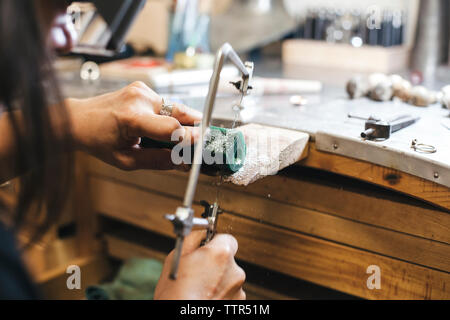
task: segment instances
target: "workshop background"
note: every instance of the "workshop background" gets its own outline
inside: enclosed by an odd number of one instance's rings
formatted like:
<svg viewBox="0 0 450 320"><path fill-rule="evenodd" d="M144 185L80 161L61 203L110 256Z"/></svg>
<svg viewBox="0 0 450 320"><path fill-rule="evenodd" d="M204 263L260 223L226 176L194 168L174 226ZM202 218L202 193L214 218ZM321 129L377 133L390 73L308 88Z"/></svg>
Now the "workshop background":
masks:
<svg viewBox="0 0 450 320"><path fill-rule="evenodd" d="M348 0L344 1L294 0L148 0L128 36L125 47L116 55L106 58L78 51L58 58L55 65L65 96L84 98L118 89L136 80L144 81L167 100L181 101L198 110L203 109L216 50L225 42L230 43L244 61L254 61L253 91L244 99L237 126L251 123L266 127L282 128L288 143L283 150L285 159L297 155L281 171L248 184L234 181L223 183L216 177L200 176L193 207L197 217L205 210L199 201L218 202L223 211L218 221L218 231L232 233L239 241L238 262L248 274L245 289L249 299L450 299L450 86L450 37L450 0ZM75 181L64 218L38 243L24 253L30 271L47 298L55 299L151 299L165 256L175 247L173 227L163 216L181 206L188 177L188 173L147 171L123 172L80 152L76 157ZM224 69L213 114L213 125L229 127L235 122L236 113L232 107L239 96L227 82L238 77L237 69L227 65ZM88 3L73 3L69 9L83 45L96 44L105 24L94 19L95 7ZM81 289L67 288L68 265L81 267ZM2 185L0 196L14 206L15 183Z"/></svg>

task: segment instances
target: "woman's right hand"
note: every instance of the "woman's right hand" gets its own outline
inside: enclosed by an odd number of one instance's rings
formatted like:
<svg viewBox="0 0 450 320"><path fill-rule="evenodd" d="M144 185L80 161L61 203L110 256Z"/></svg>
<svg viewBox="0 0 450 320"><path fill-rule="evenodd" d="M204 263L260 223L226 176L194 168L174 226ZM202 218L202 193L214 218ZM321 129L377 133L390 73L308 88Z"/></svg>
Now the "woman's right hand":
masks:
<svg viewBox="0 0 450 320"><path fill-rule="evenodd" d="M176 280L170 280L169 275L174 252L173 251L168 255L165 261L162 273L156 288L154 298L165 300L179 300L236 299L245 300L246 296L242 286L245 280L245 272L236 263L234 257L238 248L238 244L236 240L233 236L226 234L217 234L209 243L200 248L200 243L205 237L205 231L194 231L185 239Z"/></svg>

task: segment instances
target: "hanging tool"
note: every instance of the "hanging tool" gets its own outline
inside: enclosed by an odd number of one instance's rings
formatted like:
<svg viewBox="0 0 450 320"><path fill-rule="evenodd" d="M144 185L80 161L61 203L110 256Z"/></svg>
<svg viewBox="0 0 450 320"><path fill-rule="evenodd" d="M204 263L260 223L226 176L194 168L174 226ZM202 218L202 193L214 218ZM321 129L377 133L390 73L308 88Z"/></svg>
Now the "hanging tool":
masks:
<svg viewBox="0 0 450 320"><path fill-rule="evenodd" d="M354 118L364 120L366 120L365 125L365 130L361 134L361 138L373 140L375 139L380 140L385 140L390 138L391 134L401 129L409 126L413 124L418 121L421 117L416 117L409 115L404 115L396 116L392 118L384 120L374 116L371 116L368 118L348 114L348 118Z"/></svg>
<svg viewBox="0 0 450 320"><path fill-rule="evenodd" d="M80 26L80 30L77 30L79 42L71 50L72 53L103 57L111 57L120 53L124 48L127 35L140 12L146 4L146 0L115 0L103 1L95 0L87 1L80 0L76 1L67 1L73 4L69 7L69 11ZM94 6L87 6L85 10L80 4L85 2L90 3Z"/></svg>
<svg viewBox="0 0 450 320"><path fill-rule="evenodd" d="M219 210L217 203L213 204L212 210L208 209L207 218L200 218L194 217L194 213L192 206L202 162L204 140L209 130L211 118L219 83L221 70L227 58L238 68L242 75L242 78L238 88L241 95L241 99L249 93L251 87L250 83L253 73L254 66L252 62L243 63L230 44L226 43L218 50L215 60L213 72L210 82L204 108L201 130L201 138L194 148L194 157L184 198L183 205L177 208L175 214L169 214L164 217L172 222L176 236L176 241L170 274L170 279L176 279L184 239L191 231L194 226L208 230L208 235L204 242L211 240L215 232L215 227L217 224L217 217Z"/></svg>

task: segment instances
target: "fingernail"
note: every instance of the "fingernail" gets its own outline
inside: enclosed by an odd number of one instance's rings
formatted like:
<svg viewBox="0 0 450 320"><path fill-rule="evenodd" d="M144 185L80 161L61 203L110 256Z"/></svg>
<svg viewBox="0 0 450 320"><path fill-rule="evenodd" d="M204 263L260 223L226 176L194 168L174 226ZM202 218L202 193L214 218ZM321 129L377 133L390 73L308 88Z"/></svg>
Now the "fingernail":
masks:
<svg viewBox="0 0 450 320"><path fill-rule="evenodd" d="M172 133L171 141L177 141L178 138L178 142L182 142L183 141L186 134L186 129L182 127L181 127L177 129Z"/></svg>
<svg viewBox="0 0 450 320"><path fill-rule="evenodd" d="M203 117L203 113L199 111L195 110L194 110L196 113L198 117L198 118L202 118Z"/></svg>

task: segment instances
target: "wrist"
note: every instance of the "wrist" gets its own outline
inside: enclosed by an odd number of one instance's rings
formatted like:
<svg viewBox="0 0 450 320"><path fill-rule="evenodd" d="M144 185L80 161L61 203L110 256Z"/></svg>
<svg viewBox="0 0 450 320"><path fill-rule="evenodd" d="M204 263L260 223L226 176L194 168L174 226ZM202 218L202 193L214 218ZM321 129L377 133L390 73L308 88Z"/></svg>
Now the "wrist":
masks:
<svg viewBox="0 0 450 320"><path fill-rule="evenodd" d="M70 120L71 126L71 133L73 145L76 150L86 150L86 144L87 146L86 140L83 134L85 131L83 128L84 122L83 117L83 107L80 101L82 100L71 98L67 98L64 102L66 106L68 116Z"/></svg>

